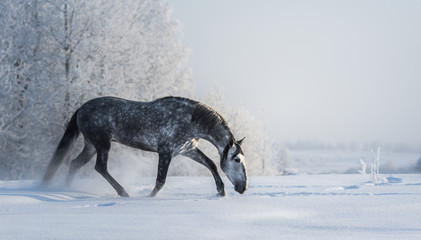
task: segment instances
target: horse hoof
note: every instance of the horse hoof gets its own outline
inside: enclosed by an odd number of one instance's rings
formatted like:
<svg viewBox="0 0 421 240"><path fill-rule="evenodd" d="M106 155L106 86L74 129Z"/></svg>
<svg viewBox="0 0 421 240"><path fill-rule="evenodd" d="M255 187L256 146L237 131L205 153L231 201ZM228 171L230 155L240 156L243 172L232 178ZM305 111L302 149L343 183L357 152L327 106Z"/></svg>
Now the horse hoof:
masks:
<svg viewBox="0 0 421 240"><path fill-rule="evenodd" d="M223 192L220 192L216 195L219 197L225 197L226 196L225 191L221 191Z"/></svg>
<svg viewBox="0 0 421 240"><path fill-rule="evenodd" d="M126 193L128 192L125 192L118 194L122 197L128 197L130 196Z"/></svg>

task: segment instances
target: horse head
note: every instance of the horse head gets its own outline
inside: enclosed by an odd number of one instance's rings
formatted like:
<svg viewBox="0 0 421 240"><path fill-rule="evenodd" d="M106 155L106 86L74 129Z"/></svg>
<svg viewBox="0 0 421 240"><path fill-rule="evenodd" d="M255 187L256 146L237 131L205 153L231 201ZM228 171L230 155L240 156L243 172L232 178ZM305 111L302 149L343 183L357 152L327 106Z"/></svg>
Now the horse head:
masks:
<svg viewBox="0 0 421 240"><path fill-rule="evenodd" d="M229 144L225 148L221 162L221 168L231 182L234 186L236 191L242 194L247 190L248 186L247 172L246 171L244 154L242 150L241 145L244 139L244 138L237 142L234 140L230 140Z"/></svg>

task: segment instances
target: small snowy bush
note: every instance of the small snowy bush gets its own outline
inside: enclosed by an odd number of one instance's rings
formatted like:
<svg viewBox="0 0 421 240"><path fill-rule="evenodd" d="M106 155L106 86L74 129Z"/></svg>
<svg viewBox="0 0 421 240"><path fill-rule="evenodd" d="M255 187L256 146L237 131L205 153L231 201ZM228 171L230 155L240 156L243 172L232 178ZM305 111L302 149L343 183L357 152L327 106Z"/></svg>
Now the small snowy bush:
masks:
<svg viewBox="0 0 421 240"><path fill-rule="evenodd" d="M374 155L374 151L375 150L371 149L371 163L370 174L372 182L376 184L377 183L382 183L387 182L387 179L383 178L381 178L379 173L380 165L380 158L381 148L379 147L378 146L376 155ZM364 159L360 159L361 166L361 170L357 171L361 174L365 176L366 175L366 171L367 165L363 160Z"/></svg>
<svg viewBox="0 0 421 240"><path fill-rule="evenodd" d="M360 160L361 166L361 170L357 171L364 176L366 175L366 171L367 165L361 158Z"/></svg>
<svg viewBox="0 0 421 240"><path fill-rule="evenodd" d="M375 151L371 150L372 154L371 173L371 178L374 184L375 183L379 183L380 181L379 173L380 157L380 148L379 146L377 150L377 154L378 155L374 156L374 152Z"/></svg>

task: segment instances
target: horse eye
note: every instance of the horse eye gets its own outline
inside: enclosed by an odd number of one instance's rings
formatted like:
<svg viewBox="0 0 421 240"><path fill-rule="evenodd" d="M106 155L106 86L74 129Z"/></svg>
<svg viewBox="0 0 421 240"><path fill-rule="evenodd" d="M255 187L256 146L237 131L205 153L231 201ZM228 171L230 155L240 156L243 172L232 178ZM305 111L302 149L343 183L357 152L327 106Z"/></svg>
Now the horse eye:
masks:
<svg viewBox="0 0 421 240"><path fill-rule="evenodd" d="M233 159L238 163L242 162L241 161L241 160L238 156Z"/></svg>

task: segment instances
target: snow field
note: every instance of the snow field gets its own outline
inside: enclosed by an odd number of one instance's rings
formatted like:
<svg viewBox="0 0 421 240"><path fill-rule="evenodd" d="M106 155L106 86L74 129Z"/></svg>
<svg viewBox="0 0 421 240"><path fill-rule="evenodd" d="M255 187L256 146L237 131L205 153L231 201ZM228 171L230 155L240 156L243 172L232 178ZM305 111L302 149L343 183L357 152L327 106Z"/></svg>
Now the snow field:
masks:
<svg viewBox="0 0 421 240"><path fill-rule="evenodd" d="M105 180L93 179L77 179L71 189L52 188L45 190L37 189L35 181L0 181L0 236L4 239L233 239L421 239L421 177L417 175L403 175L383 176L390 181L382 184L374 184L369 181L369 176L355 175L303 175L268 177L251 177L248 191L243 195L236 193L225 177L227 197L223 198L216 197L216 191L213 179L208 177L169 177L165 186L155 199L147 197L154 184L154 178L142 178L133 183L124 185L131 198L119 198Z"/></svg>

